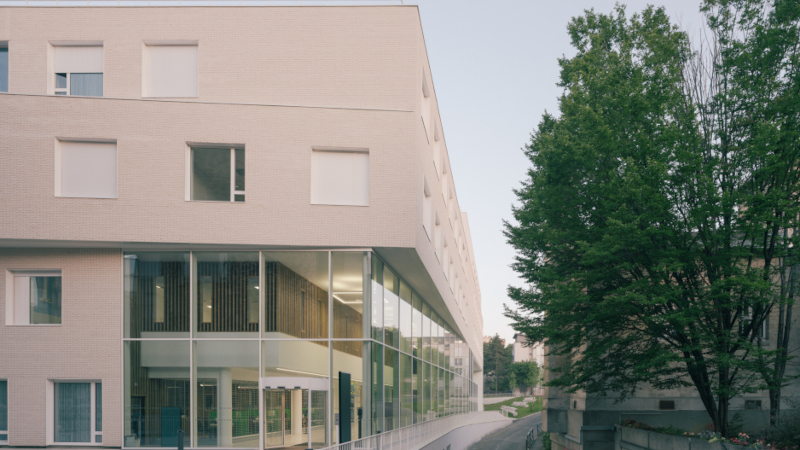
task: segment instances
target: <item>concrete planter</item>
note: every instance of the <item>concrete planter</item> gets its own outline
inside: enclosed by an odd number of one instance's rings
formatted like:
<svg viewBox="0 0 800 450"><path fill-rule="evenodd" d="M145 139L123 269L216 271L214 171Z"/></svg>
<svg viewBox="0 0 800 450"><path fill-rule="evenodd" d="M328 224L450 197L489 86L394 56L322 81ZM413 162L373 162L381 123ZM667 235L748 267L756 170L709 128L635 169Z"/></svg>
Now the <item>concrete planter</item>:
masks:
<svg viewBox="0 0 800 450"><path fill-rule="evenodd" d="M646 430L617 426L615 439L616 443L615 448L619 450L724 450L745 449L745 447L727 443L714 442L710 442L703 439L664 434Z"/></svg>

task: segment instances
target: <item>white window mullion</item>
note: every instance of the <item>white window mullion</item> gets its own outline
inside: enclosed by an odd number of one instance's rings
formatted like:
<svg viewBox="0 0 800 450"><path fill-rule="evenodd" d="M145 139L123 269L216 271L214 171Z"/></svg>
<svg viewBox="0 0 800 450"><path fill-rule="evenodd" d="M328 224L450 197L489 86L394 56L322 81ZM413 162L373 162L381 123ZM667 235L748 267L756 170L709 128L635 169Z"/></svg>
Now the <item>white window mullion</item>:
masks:
<svg viewBox="0 0 800 450"><path fill-rule="evenodd" d="M96 383L92 382L90 385L90 443L95 443L96 417Z"/></svg>

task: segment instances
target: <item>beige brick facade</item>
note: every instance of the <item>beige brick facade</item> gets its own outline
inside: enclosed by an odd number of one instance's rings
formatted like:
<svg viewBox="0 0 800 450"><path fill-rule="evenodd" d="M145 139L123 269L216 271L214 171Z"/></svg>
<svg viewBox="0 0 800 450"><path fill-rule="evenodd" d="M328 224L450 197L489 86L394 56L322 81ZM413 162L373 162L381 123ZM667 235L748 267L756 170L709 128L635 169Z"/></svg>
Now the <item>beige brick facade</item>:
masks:
<svg viewBox="0 0 800 450"><path fill-rule="evenodd" d="M9 445L40 446L48 444L46 384L52 379L90 379L104 382L104 446L120 447L123 443L121 392L122 377L121 322L122 251L129 250L373 248L399 271L451 326L461 332L475 356L477 371L482 360L480 294L466 214L459 211L455 189L446 207L440 177L452 185L452 172L444 173L433 164L434 139L421 120L423 72L430 84L434 123L441 127L417 7L0 7L0 41L9 47L9 93L0 93L0 333L0 378L9 380ZM113 139L117 145L117 199L67 198L54 196L56 143L57 139ZM246 148L246 201L242 203L186 201L187 148L189 143L236 144ZM369 149L369 207L314 205L310 202L311 155L313 146ZM142 99L142 62L145 43L196 40L199 51L199 97L179 99ZM61 326L6 326L6 273L16 269L60 269L63 277L63 313ZM103 98L50 96L53 43L103 41ZM453 290L434 251L434 241L422 227L423 176L430 182L434 210L442 219L442 234L449 246L459 287ZM444 135L439 129L441 152L448 161ZM479 371L475 381L482 387Z"/></svg>

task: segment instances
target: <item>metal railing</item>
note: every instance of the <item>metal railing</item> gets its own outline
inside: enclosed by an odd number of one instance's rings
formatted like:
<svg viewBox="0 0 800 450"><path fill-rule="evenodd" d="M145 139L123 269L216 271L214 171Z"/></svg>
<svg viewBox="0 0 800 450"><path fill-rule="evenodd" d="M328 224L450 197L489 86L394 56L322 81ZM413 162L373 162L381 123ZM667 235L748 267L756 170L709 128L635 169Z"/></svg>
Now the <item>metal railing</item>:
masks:
<svg viewBox="0 0 800 450"><path fill-rule="evenodd" d="M101 7L116 6L142 7L151 6L171 7L178 6L299 6L348 6L371 5L403 5L404 0L0 0L0 6L31 6L48 7L59 6L68 7L91 6Z"/></svg>
<svg viewBox="0 0 800 450"><path fill-rule="evenodd" d="M537 423L536 426L529 431L526 437L526 444L525 449L528 450L532 449L533 445L535 441L542 433L541 427L541 423Z"/></svg>
<svg viewBox="0 0 800 450"><path fill-rule="evenodd" d="M471 412L432 420L361 439L324 448L323 450L397 450L422 447L444 435L473 418L479 412Z"/></svg>

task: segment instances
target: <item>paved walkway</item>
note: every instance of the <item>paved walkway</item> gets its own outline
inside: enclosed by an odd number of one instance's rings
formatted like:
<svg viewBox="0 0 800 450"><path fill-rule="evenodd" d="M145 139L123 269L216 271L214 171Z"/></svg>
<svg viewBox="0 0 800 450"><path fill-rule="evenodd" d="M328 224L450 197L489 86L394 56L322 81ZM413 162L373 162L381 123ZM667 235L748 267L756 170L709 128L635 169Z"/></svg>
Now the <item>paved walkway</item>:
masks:
<svg viewBox="0 0 800 450"><path fill-rule="evenodd" d="M486 436L478 442L470 446L468 450L525 450L525 440L528 432L535 427L537 423L541 423L541 411L521 419L515 420L512 424ZM542 450L541 440L538 438L533 447L534 450Z"/></svg>
<svg viewBox="0 0 800 450"><path fill-rule="evenodd" d="M486 405L494 404L509 400L514 398L516 397L509 396L508 397L504 397L484 398L483 400L483 404Z"/></svg>

